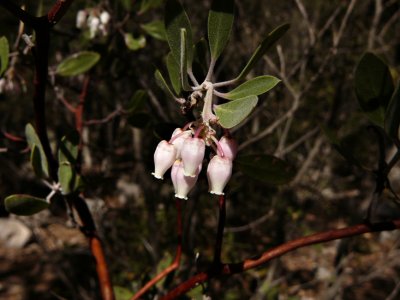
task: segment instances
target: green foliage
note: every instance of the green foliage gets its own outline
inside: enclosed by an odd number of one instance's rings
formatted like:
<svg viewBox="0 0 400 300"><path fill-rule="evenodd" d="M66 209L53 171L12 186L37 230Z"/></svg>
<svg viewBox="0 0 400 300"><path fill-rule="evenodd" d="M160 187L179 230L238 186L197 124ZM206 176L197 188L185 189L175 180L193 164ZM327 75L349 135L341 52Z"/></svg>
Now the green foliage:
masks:
<svg viewBox="0 0 400 300"><path fill-rule="evenodd" d="M10 195L4 200L4 204L7 211L14 214L23 216L27 216L32 215L41 211L49 207L49 203L45 199L34 197L30 195L17 194L15 195Z"/></svg>
<svg viewBox="0 0 400 300"><path fill-rule="evenodd" d="M291 181L294 177L296 173L294 168L285 161L271 155L261 154L255 154L253 155L247 155L238 157L235 162L241 172L250 177L257 180L273 185L279 185L287 183Z"/></svg>
<svg viewBox="0 0 400 300"><path fill-rule="evenodd" d="M124 36L124 40L126 45L129 50L136 51L145 47L146 45L146 40L144 36L142 35L141 34L138 38L134 38L132 34L130 33L125 33Z"/></svg>
<svg viewBox="0 0 400 300"><path fill-rule="evenodd" d="M188 81L188 76L187 72L188 70L187 61L188 47L187 40L186 36L187 36L185 28L181 28L180 32L181 36L180 51L181 58L180 56L180 76L182 88L186 91L190 91L192 89L191 88ZM190 48L192 48L191 45Z"/></svg>
<svg viewBox="0 0 400 300"><path fill-rule="evenodd" d="M116 300L128 300L132 298L132 291L131 291L128 289L121 286L115 286L114 284L113 288Z"/></svg>
<svg viewBox="0 0 400 300"><path fill-rule="evenodd" d="M355 75L355 89L359 104L363 111L371 121L380 126L383 127L386 107L387 107L394 89L392 78L388 66L378 57L371 53L365 53L362 57L356 68Z"/></svg>
<svg viewBox="0 0 400 300"><path fill-rule="evenodd" d="M3 36L3 37L0 38L0 77L4 73L8 66L9 56L9 44L7 38Z"/></svg>
<svg viewBox="0 0 400 300"><path fill-rule="evenodd" d="M384 127L387 134L392 138L399 138L400 115L400 79L397 83L397 84L396 88L392 96L388 106L385 113L385 118Z"/></svg>
<svg viewBox="0 0 400 300"><path fill-rule="evenodd" d="M27 140L29 146L31 150L31 163L35 173L39 177L49 177L48 161L39 138L37 135L35 130L31 124L27 124L25 128L25 133Z"/></svg>
<svg viewBox="0 0 400 300"><path fill-rule="evenodd" d="M160 71L158 70L156 70L155 75L156 82L159 87L172 99L175 99L176 97L169 87Z"/></svg>
<svg viewBox="0 0 400 300"><path fill-rule="evenodd" d="M211 55L214 60L218 59L226 44L229 38L234 18L234 0L213 0L211 8L208 18L208 37Z"/></svg>
<svg viewBox="0 0 400 300"><path fill-rule="evenodd" d="M144 106L148 99L148 95L146 91L141 89L140 89L136 91L131 98L126 108L126 109L130 115L137 112L141 110Z"/></svg>
<svg viewBox="0 0 400 300"><path fill-rule="evenodd" d="M249 95L260 95L270 90L276 86L280 81L278 78L267 75L256 77L247 81L228 93L224 94L225 98L232 100L243 98Z"/></svg>
<svg viewBox="0 0 400 300"><path fill-rule="evenodd" d="M61 187L62 194L66 195L72 193L76 191L80 188L81 182L80 176L76 172L75 167L77 162L78 154L79 136L77 132L74 132L68 136L63 137L61 141L60 146L58 153L58 164L59 162L58 176Z"/></svg>
<svg viewBox="0 0 400 300"><path fill-rule="evenodd" d="M182 28L186 30L187 46L188 44L187 53L187 62L188 66L191 66L193 55L193 42L191 26L189 19L184 9L180 3L176 0L166 0L165 17L165 26L168 43L171 49L173 55L176 61L180 62L181 56L181 30Z"/></svg>
<svg viewBox="0 0 400 300"><path fill-rule="evenodd" d="M58 66L56 70L57 74L64 76L75 76L84 73L92 68L100 59L100 54L90 51L81 51L83 52L76 53L62 61Z"/></svg>
<svg viewBox="0 0 400 300"><path fill-rule="evenodd" d="M290 25L289 24L285 24L278 27L268 34L267 36L261 43L257 48L246 65L237 78L237 80L243 79L251 70L254 66L270 47L272 47L275 43L277 41L285 34L290 27Z"/></svg>
<svg viewBox="0 0 400 300"><path fill-rule="evenodd" d="M258 100L258 97L254 95L249 96L216 106L215 112L219 120L219 124L223 127L228 129L233 127L237 125L245 119L251 112L257 104Z"/></svg>
<svg viewBox="0 0 400 300"><path fill-rule="evenodd" d="M154 38L160 40L165 41L167 40L166 36L165 27L163 22L159 20L156 20L145 24L141 24L140 26L146 33Z"/></svg>
<svg viewBox="0 0 400 300"><path fill-rule="evenodd" d="M178 62L175 59L171 52L167 55L166 60L166 64L171 84L176 94L180 94L182 90L180 76L180 70Z"/></svg>

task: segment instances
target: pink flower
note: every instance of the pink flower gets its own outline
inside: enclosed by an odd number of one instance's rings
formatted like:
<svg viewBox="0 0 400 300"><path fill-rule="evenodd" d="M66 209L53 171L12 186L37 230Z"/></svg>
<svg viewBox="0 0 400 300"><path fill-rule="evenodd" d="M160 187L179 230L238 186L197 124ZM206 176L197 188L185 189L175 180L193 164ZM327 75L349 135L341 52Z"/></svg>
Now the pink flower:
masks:
<svg viewBox="0 0 400 300"><path fill-rule="evenodd" d="M231 176L232 172L232 160L226 157L222 157L216 154L210 161L208 165L207 171L207 175L209 184L209 189L210 193L218 195L224 195L223 191Z"/></svg>
<svg viewBox="0 0 400 300"><path fill-rule="evenodd" d="M154 156L155 171L151 174L156 178L161 179L163 179L163 176L167 170L171 167L175 160L176 156L176 149L173 145L168 143L167 141L163 140L158 145L155 151Z"/></svg>
<svg viewBox="0 0 400 300"><path fill-rule="evenodd" d="M181 152L183 145L183 144L187 138L191 137L191 131L189 130L183 131L182 129L178 128L176 128L173 133L171 137L171 141L169 142L175 146L177 150L176 159L180 159L181 157Z"/></svg>
<svg viewBox="0 0 400 300"><path fill-rule="evenodd" d="M195 177L196 173L204 158L205 150L205 144L204 139L188 137L184 142L182 147L181 154L185 176Z"/></svg>
<svg viewBox="0 0 400 300"><path fill-rule="evenodd" d="M226 157L230 159L230 160L234 160L237 154L238 150L238 146L236 142L233 138L228 138L230 137L223 136L219 141L220 146L222 149L225 158ZM221 153L217 153L220 155L221 157Z"/></svg>
<svg viewBox="0 0 400 300"><path fill-rule="evenodd" d="M194 186L198 178L198 174L200 173L201 169L201 164L198 168L194 177L185 176L184 171L183 164L181 160L176 160L172 166L171 175L172 182L175 190L175 197L187 200L188 198L187 196L188 194Z"/></svg>

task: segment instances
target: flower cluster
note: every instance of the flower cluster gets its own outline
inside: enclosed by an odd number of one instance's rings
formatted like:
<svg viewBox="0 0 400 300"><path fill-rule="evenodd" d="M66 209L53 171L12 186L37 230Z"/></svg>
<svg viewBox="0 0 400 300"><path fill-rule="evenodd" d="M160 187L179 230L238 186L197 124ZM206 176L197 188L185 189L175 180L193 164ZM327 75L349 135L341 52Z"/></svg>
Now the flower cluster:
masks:
<svg viewBox="0 0 400 300"><path fill-rule="evenodd" d="M99 31L103 36L107 36L108 32L108 28L109 22L111 18L110 14L106 11L97 11L99 10L94 8L92 9L82 10L78 11L76 18L76 28L82 29L89 28L90 37L91 39L95 38Z"/></svg>
<svg viewBox="0 0 400 300"><path fill-rule="evenodd" d="M175 192L175 197L183 199L187 199L187 195L194 186L202 169L202 164L204 159L206 146L210 146L215 153L210 160L207 169L207 174L209 185L209 190L211 194L224 195L223 191L231 176L232 172L232 164L237 152L237 143L230 137L224 136L219 140L215 137L216 133L212 128L203 124L196 129L189 124L186 129L176 128L172 135L170 141L163 140L158 145L155 151L154 156L155 171L152 173L157 179L162 179L167 170L171 168L171 177Z"/></svg>

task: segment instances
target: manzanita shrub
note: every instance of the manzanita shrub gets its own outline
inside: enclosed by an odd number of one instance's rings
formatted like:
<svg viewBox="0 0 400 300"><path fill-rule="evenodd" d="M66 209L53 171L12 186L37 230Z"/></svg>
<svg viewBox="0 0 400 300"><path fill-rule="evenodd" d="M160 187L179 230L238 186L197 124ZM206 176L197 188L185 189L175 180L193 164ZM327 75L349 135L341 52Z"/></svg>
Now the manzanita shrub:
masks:
<svg viewBox="0 0 400 300"><path fill-rule="evenodd" d="M219 78L216 69L229 42L235 15L235 4L233 0L213 0L208 16L206 37L197 41L193 36L191 22L182 4L176 0L165 0L165 18L140 25L141 30L149 36L168 43L170 51L165 58L166 77L158 68L154 75L157 83L171 101L176 103L175 109L189 120L167 134L168 138L160 141L154 150L154 170L145 170L159 180L171 181L176 199L177 231L178 242L175 259L133 294L130 289L112 286L102 245L89 209L84 201L86 180L81 169L83 141L83 104L89 80L86 76L101 60L101 55L92 49L79 51L62 60L48 73L48 53L51 42L50 30L66 13L72 1L60 0L42 17L36 17L26 12L8 0L0 3L20 20L33 28L35 36L21 35L34 55L35 71L33 103L36 124L25 125L25 137L30 153L30 162L36 177L49 189L46 197L24 194L15 194L4 198L4 205L8 212L23 216L33 215L47 209L58 199L64 199L67 209L75 212L79 220L77 224L88 239L96 264L101 296L106 300L115 298L114 291L118 299L175 299L197 286L218 277L233 275L262 265L274 258L300 247L373 231L400 229L400 220L374 220L374 208L387 191L394 204L400 201L389 179L389 174L400 158L400 81L395 84L389 68L383 59L371 52L364 53L355 70L354 87L360 108L371 122L370 129L374 138L371 143L378 145L377 165L372 167L366 166L359 160L358 153L353 153L331 128L321 126L327 138L347 161L367 174L375 175L375 189L364 223L350 227L318 233L297 239L268 250L256 257L233 263L223 263L221 257L226 211L226 196L229 192L229 182L234 171L239 171L253 179L272 185L281 185L290 182L295 175L295 169L284 160L266 153L252 154L241 154L233 129L247 121L259 102L259 96L269 92L282 81L276 77L252 72L267 52L290 29L288 24L280 25L265 36L238 74L228 78ZM219 212L213 259L205 269L198 268L198 272L169 292L157 286L158 282L167 277L171 279L174 271L179 269L182 252L182 208L187 202L181 200L196 201L196 196L192 192L201 174L205 174L208 181L208 191L212 194ZM75 130L64 134L57 142L57 150L54 156L47 134L45 95L49 74L53 85L56 77L72 78L79 76L85 77L79 104L74 108L63 98L64 103L75 118ZM131 52L146 47L146 36L142 34L135 38L132 33L123 31L123 22L116 24L106 7L98 6L79 9L76 16L76 27L87 41L106 40L112 30L120 31L125 45ZM10 46L6 37L0 37L0 94L10 88L5 73L9 67L10 55ZM142 105L144 92L140 90L134 94L130 107L116 111L116 115L127 115L135 125L140 122L143 115L138 108ZM163 1L140 1L139 14L160 6ZM122 1L121 5L128 11L132 9L132 1ZM387 158L388 145L396 150L393 156ZM201 288L202 297L207 297L207 288ZM196 257L194 265L200 260Z"/></svg>

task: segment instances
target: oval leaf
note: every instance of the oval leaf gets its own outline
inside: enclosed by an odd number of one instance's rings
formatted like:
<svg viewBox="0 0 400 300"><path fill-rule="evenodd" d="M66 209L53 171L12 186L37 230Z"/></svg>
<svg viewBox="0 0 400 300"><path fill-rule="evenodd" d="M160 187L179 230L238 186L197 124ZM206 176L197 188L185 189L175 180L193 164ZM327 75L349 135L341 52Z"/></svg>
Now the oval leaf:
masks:
<svg viewBox="0 0 400 300"><path fill-rule="evenodd" d="M188 66L191 66L193 55L193 43L191 25L188 17L184 9L180 3L176 0L167 0L165 10L165 27L167 39L172 53L177 62L180 62L181 29L182 28L186 29L187 37L187 43L188 47L187 60Z"/></svg>
<svg viewBox="0 0 400 300"><path fill-rule="evenodd" d="M180 94L182 90L181 86L180 75L179 65L178 63L175 59L171 52L167 55L166 62L167 68L170 80L171 83L176 94Z"/></svg>
<svg viewBox="0 0 400 300"><path fill-rule="evenodd" d="M3 36L3 37L0 38L0 76L2 75L7 68L8 67L9 57L9 44L7 38Z"/></svg>
<svg viewBox="0 0 400 300"><path fill-rule="evenodd" d="M75 76L84 73L90 69L98 62L100 58L100 54L93 52L88 51L84 51L75 54L67 58L59 64L56 71L59 75L64 76Z"/></svg>
<svg viewBox="0 0 400 300"><path fill-rule="evenodd" d="M244 83L237 87L233 90L228 93L224 94L224 97L231 100L239 99L247 96L248 95L260 95L270 90L277 85L281 81L277 78L272 76L265 75L263 76L256 77Z"/></svg>
<svg viewBox="0 0 400 300"><path fill-rule="evenodd" d="M268 35L261 43L255 51L246 65L242 71L236 79L239 80L244 78L259 60L272 45L283 36L290 27L290 25L289 24L285 24L280 26L275 29L270 33Z"/></svg>
<svg viewBox="0 0 400 300"><path fill-rule="evenodd" d="M218 58L222 52L229 38L234 18L234 0L213 0L211 8L208 18L208 36L211 55L214 61Z"/></svg>
<svg viewBox="0 0 400 300"><path fill-rule="evenodd" d="M239 169L241 171L246 175L257 180L270 184L277 185L284 184L290 182L294 177L296 173L293 167L286 162L280 159L270 155L261 154L259 155L253 155L239 156L235 161L235 162Z"/></svg>
<svg viewBox="0 0 400 300"><path fill-rule="evenodd" d="M191 91L191 88L188 82L188 75L187 70L188 72L187 61L187 55L188 51L187 38L186 39L187 34L186 31L183 27L181 30L181 38L180 55L181 53L180 62L180 75L182 88L186 91Z"/></svg>
<svg viewBox="0 0 400 300"><path fill-rule="evenodd" d="M27 216L32 215L41 211L49 207L49 203L44 199L22 194L15 195L11 195L7 197L4 201L5 207L8 212L18 215Z"/></svg>
<svg viewBox="0 0 400 300"><path fill-rule="evenodd" d="M46 156L39 138L37 135L35 130L31 124L27 124L25 128L25 133L27 140L29 146L31 150L31 163L35 173L39 177L49 177L48 162Z"/></svg>
<svg viewBox="0 0 400 300"><path fill-rule="evenodd" d="M172 99L176 99L176 97L166 82L163 76L159 70L156 70L155 75L156 82L159 87Z"/></svg>
<svg viewBox="0 0 400 300"><path fill-rule="evenodd" d="M393 94L386 111L385 114L385 130L390 137L393 138L397 138L399 137L400 115L400 79L397 84L396 89Z"/></svg>
<svg viewBox="0 0 400 300"><path fill-rule="evenodd" d="M166 36L165 27L163 22L159 20L158 20L143 24L142 23L141 27L146 33L154 38L160 40L165 41L167 40Z"/></svg>
<svg viewBox="0 0 400 300"><path fill-rule="evenodd" d="M361 108L371 121L382 127L384 122L384 112L389 102L394 89L391 75L388 66L378 57L371 53L365 53L357 66L355 73L355 88L357 97Z"/></svg>
<svg viewBox="0 0 400 300"><path fill-rule="evenodd" d="M231 128L237 125L242 121L249 115L256 105L258 101L258 97L254 95L249 96L220 105L216 105L215 112L219 120L220 125L225 128Z"/></svg>

